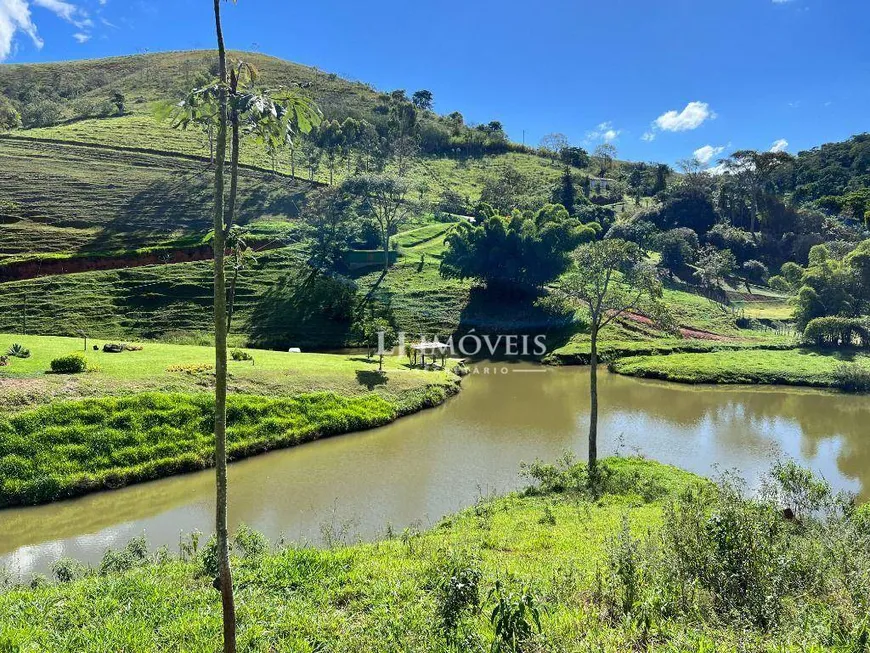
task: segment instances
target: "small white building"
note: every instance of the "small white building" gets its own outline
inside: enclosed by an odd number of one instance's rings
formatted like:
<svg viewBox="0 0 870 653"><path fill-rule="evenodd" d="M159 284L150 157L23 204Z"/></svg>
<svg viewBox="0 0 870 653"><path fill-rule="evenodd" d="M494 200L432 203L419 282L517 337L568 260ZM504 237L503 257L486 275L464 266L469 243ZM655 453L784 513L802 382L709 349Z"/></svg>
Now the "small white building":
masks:
<svg viewBox="0 0 870 653"><path fill-rule="evenodd" d="M589 188L590 192L596 192L601 193L607 191L616 183L614 179L607 178L589 177Z"/></svg>

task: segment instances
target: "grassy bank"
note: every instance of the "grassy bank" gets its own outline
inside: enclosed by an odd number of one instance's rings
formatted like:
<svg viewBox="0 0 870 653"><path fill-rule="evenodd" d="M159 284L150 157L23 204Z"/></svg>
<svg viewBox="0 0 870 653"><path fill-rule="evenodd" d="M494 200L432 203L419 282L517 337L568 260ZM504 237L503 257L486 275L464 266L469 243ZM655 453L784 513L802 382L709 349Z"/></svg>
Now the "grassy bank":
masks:
<svg viewBox="0 0 870 653"><path fill-rule="evenodd" d="M82 339L0 334L0 350L16 342L31 351L29 359L12 358L10 365L0 368L0 405L5 413L0 419L0 506L40 503L208 467L212 464L212 425L213 349L202 346L144 343L141 350L110 353L85 347ZM403 358L386 357L384 371L379 373L376 362L361 357L246 350L253 360L230 362L229 453L233 460L327 436L384 425L402 415L441 403L459 388L451 373L408 369ZM86 357L89 372L71 375L47 374L52 359L77 351Z"/></svg>
<svg viewBox="0 0 870 653"><path fill-rule="evenodd" d="M825 521L787 522L771 502L747 502L728 483L719 487L670 467L634 459L611 459L599 492L586 492L583 467L536 466L537 490L481 503L443 521L430 532L408 531L380 542L319 550L294 547L271 549L258 535L242 529L236 538L235 555L240 651L562 651L860 651L867 638L866 602L870 596L866 562L870 551L865 515L825 517ZM103 651L214 651L220 636L220 597L212 586L213 548L185 545L181 559L163 552L152 557L138 540L122 551L108 552L100 568L86 571L68 560L55 566L60 585L38 581L0 593L0 650ZM513 624L506 633L516 635L515 647L498 636L491 617ZM837 553L838 565L830 551L848 541L850 545ZM836 503L824 490L815 496ZM531 612L540 616L540 632Z"/></svg>
<svg viewBox="0 0 870 653"><path fill-rule="evenodd" d="M775 384L798 385L821 387L843 387L845 379L852 375L870 375L870 354L858 352L842 352L822 351L802 348L786 350L751 350L717 351L706 353L677 353L666 356L640 356L621 359L611 363L611 370L620 374L686 383Z"/></svg>
<svg viewBox="0 0 870 653"><path fill-rule="evenodd" d="M0 507L44 503L213 466L213 400L207 395L145 393L126 397L108 397L69 402L58 402L0 420ZM448 386L431 385L416 392L401 405L375 393L359 397L345 397L329 392L274 399L259 396L231 395L228 406L228 455L231 461L333 435L381 426L394 420L402 413L442 403L453 389Z"/></svg>
<svg viewBox="0 0 870 653"><path fill-rule="evenodd" d="M693 353L724 352L749 349L788 349L793 346L783 339L769 338L763 341L746 341L728 342L693 339L662 338L647 340L605 340L599 344L599 358L602 363L612 362L625 357L652 357L680 353ZM577 340L555 350L546 356L544 363L555 365L588 365L591 357L591 344L584 340Z"/></svg>

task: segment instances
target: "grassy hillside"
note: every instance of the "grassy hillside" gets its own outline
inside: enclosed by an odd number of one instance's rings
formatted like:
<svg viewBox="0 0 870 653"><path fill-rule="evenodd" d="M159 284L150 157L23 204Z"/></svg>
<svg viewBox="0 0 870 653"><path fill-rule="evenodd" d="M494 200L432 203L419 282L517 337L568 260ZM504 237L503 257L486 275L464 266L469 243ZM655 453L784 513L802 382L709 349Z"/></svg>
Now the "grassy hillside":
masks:
<svg viewBox="0 0 870 653"><path fill-rule="evenodd" d="M57 98L67 120L57 119L51 127L17 130L14 135L117 146L145 148L202 156L208 156L207 140L203 132L172 130L168 120L157 118L155 111L161 103L175 103L193 88L214 76L215 55L207 50L150 54L88 61L0 66L0 92L23 104L36 95ZM266 87L288 87L315 100L327 119L358 118L377 124L385 119L382 93L365 84L346 80L334 74L257 53L234 52L229 56L253 63L260 73L259 82ZM454 166L435 158L426 165L417 165L411 177L434 185L447 184L462 194L475 199L474 185L481 181L456 185L457 177L466 178L467 174L453 175L451 170ZM125 94L127 116L90 118L81 106L111 97L116 91ZM553 182L559 173L548 161L533 155L518 153L504 159ZM242 162L271 169L274 164L261 148L251 145L242 152ZM285 153L276 163L280 171L291 172L290 153ZM295 151L295 172L301 176L307 175L301 154ZM322 181L329 177L322 167L315 177Z"/></svg>
<svg viewBox="0 0 870 653"><path fill-rule="evenodd" d="M0 142L0 253L0 262L48 253L63 254L103 254L151 246L201 242L211 230L212 172L205 164L180 158L3 138ZM298 214L299 203L311 184L244 169L240 175L239 221L243 225L257 220L290 221Z"/></svg>
<svg viewBox="0 0 870 653"><path fill-rule="evenodd" d="M290 545L274 548L247 528L238 531L234 550L240 648L249 651L433 651L597 651L812 652L862 650L867 640L866 602L870 588L866 574L870 515L865 509L840 518L833 507L817 518L787 522L773 498L749 502L727 478L720 487L668 466L634 459L611 459L603 463L606 479L596 493L584 490L584 467L535 466L533 472L542 483L525 493L483 501L422 533L412 529L372 544L337 545L321 550ZM57 585L38 579L0 592L0 647L10 650L94 651L213 650L220 637L220 600L213 588L214 548L186 542L180 558L164 552L153 558L138 539L122 551L109 551L98 569L87 570L69 559L56 565ZM822 485L820 498L831 499Z"/></svg>
<svg viewBox="0 0 870 653"><path fill-rule="evenodd" d="M193 130L183 131L172 128L169 120L159 118L147 107L143 107L142 112L119 117L87 119L50 127L21 130L11 133L14 137L22 139L43 139L72 143L83 143L113 147L138 148L205 158L209 156L208 140L203 133ZM546 159L522 151L464 159L430 156L415 157L406 176L413 188L425 183L424 196L435 202L444 191L449 189L474 202L478 199L485 180L497 174L506 166L511 166L525 175L535 184L549 188L560 178L563 168ZM240 160L244 164L306 179L310 176L303 154L298 149L284 152L273 162L262 147L252 143L245 143L242 148ZM313 180L326 184L330 177L327 169L322 164L314 173ZM346 167L340 166L335 170L334 181L338 182L347 176Z"/></svg>
<svg viewBox="0 0 870 653"><path fill-rule="evenodd" d="M118 91L125 94L131 109L137 112L150 102L181 97L206 79L215 76L216 53L209 51L180 51L88 60L40 64L11 64L0 66L0 91L13 98L21 97L23 93L51 89L56 90L61 97L101 100ZM253 64L259 70L263 85L302 88L322 105L329 115L369 115L376 104L378 93L368 85L350 81L317 69L257 53L232 51L227 54L233 60L242 59ZM70 105L68 116L72 117L75 113Z"/></svg>

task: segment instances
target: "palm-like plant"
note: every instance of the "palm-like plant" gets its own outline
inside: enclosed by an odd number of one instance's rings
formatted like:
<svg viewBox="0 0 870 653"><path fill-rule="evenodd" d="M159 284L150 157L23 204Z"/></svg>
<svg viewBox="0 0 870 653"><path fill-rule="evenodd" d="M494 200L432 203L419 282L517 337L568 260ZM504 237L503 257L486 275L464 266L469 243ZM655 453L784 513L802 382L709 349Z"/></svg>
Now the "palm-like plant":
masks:
<svg viewBox="0 0 870 653"><path fill-rule="evenodd" d="M29 358L31 354L30 350L18 343L15 343L8 349L7 354L9 357L13 357L23 359Z"/></svg>

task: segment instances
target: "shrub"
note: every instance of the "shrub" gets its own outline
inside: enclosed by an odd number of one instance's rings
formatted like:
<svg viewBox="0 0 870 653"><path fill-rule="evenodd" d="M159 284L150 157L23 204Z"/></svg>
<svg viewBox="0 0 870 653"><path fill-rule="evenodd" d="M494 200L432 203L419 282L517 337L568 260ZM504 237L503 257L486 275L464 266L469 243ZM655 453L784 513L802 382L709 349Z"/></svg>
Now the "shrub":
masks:
<svg viewBox="0 0 870 653"><path fill-rule="evenodd" d="M132 539L122 551L115 551L111 549L107 549L101 562L99 570L101 575L120 574L146 562L148 557L148 547L146 539L140 536Z"/></svg>
<svg viewBox="0 0 870 653"><path fill-rule="evenodd" d="M234 548L240 553L243 558L250 559L259 559L269 552L269 542L265 535L242 524L238 529L234 538Z"/></svg>
<svg viewBox="0 0 870 653"><path fill-rule="evenodd" d="M537 494L560 493L570 491L584 491L588 485L588 478L585 467L577 464L572 452L567 451L554 463L547 463L537 460L531 464L521 463L521 475L536 483L525 490L529 494Z"/></svg>
<svg viewBox="0 0 870 653"><path fill-rule="evenodd" d="M858 341L865 347L870 347L870 329L864 320L856 318L833 316L815 318L809 321L804 331L804 340L819 346L847 347L854 345Z"/></svg>
<svg viewBox="0 0 870 653"><path fill-rule="evenodd" d="M253 359L252 355L244 350L238 349L233 349L231 352L231 357L233 361L252 361Z"/></svg>
<svg viewBox="0 0 870 653"><path fill-rule="evenodd" d="M850 392L870 392L870 370L855 363L842 363L834 370L835 384L840 389Z"/></svg>
<svg viewBox="0 0 870 653"><path fill-rule="evenodd" d="M464 616L479 607L479 587L482 575L476 561L464 555L451 551L438 565L434 571L434 588L440 628L448 642L456 641L458 628Z"/></svg>
<svg viewBox="0 0 870 653"><path fill-rule="evenodd" d="M599 574L596 600L604 604L610 614L614 616L630 615L641 597L643 582L644 559L641 553L641 542L632 536L628 516L624 514L622 525L618 533L607 541L607 553L604 577Z"/></svg>
<svg viewBox="0 0 870 653"><path fill-rule="evenodd" d="M68 583L80 577L84 572L84 566L79 562L73 559L64 557L58 560L52 565L52 572L59 583Z"/></svg>
<svg viewBox="0 0 870 653"><path fill-rule="evenodd" d="M26 359L31 356L31 352L20 344L16 343L11 346L7 352L8 356L22 359Z"/></svg>
<svg viewBox="0 0 870 653"><path fill-rule="evenodd" d="M87 370L87 361L83 355L78 353L68 355L51 360L51 371L58 374L71 374L82 373Z"/></svg>
<svg viewBox="0 0 870 653"><path fill-rule="evenodd" d="M851 644L864 641L866 630L866 606L870 600L870 577L866 573L870 559L870 533L866 508L853 509L850 497L834 494L827 483L793 463L777 464L755 497L746 497L742 480L726 474L716 486L684 491L665 505L661 531L636 540L625 522L620 534L609 540L607 562L594 596L611 622L632 621L645 637L655 624L683 618L763 632L793 632L805 637L809 623L817 639ZM865 650L858 646L842 650Z"/></svg>
<svg viewBox="0 0 870 653"><path fill-rule="evenodd" d="M208 541L200 554L199 559L202 572L206 577L217 578L219 574L219 566L217 540L213 535Z"/></svg>

